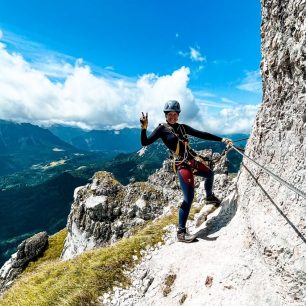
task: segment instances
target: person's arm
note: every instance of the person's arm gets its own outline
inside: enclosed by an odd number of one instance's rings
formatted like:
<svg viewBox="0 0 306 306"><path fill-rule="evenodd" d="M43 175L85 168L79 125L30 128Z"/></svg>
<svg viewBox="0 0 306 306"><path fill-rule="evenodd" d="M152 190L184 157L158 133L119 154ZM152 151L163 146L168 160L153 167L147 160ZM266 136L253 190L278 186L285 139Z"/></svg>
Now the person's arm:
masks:
<svg viewBox="0 0 306 306"><path fill-rule="evenodd" d="M185 129L186 134L202 139L206 140L217 141L222 142L222 138L218 136L205 132L200 131L193 128L187 125L183 124L183 128Z"/></svg>
<svg viewBox="0 0 306 306"><path fill-rule="evenodd" d="M141 144L142 146L146 146L151 144L157 140L160 136L160 126L155 129L149 137L147 137L148 116L148 113L146 113L146 116L143 112L142 115L140 119L141 127Z"/></svg>
<svg viewBox="0 0 306 306"><path fill-rule="evenodd" d="M155 142L159 137L160 139L160 134L161 126L159 126L149 135L151 136L147 137L147 129L142 129L141 132L141 144L142 146L146 146L151 144Z"/></svg>

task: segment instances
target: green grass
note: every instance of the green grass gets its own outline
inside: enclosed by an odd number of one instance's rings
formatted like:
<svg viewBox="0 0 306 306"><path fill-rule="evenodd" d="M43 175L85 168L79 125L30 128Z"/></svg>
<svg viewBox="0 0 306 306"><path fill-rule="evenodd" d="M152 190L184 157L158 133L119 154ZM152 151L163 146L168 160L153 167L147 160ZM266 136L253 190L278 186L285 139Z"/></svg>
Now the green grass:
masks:
<svg viewBox="0 0 306 306"><path fill-rule="evenodd" d="M164 233L164 227L170 224L176 223L178 213L174 213L155 222L151 222L136 232L134 236L122 240L108 247L86 252L71 260L67 261L61 261L58 259L60 247L66 235L64 232L60 232L56 238L58 242L50 243L49 249L45 252L45 256L29 267L6 293L0 303L1 306L20 305L18 306L40 305L56 306L65 305L98 305L97 301L97 297L110 290L115 286L129 286L129 281L123 273L127 268L131 268L137 263L133 259L133 255L137 255L140 260L141 256L140 251L161 241Z"/></svg>

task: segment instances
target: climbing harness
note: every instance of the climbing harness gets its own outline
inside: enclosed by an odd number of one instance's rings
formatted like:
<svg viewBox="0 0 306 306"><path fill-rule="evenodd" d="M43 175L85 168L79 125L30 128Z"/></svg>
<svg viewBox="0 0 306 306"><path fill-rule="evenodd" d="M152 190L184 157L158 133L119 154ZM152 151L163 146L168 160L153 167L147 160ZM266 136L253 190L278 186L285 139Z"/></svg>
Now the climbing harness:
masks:
<svg viewBox="0 0 306 306"><path fill-rule="evenodd" d="M173 160L173 168L175 175L177 171L177 167L185 163L186 164L190 166L192 165L188 159L188 155L189 155L194 158L197 158L197 154L193 151L189 144L188 138L185 130L183 126L179 124L179 128L183 139L181 139L179 134L175 133L174 129L169 125L164 123L162 125L165 127L173 134L178 138L177 146L175 151L171 151ZM184 155L182 156L179 155L181 148L181 146L184 146Z"/></svg>
<svg viewBox="0 0 306 306"><path fill-rule="evenodd" d="M241 149L242 148L235 147L234 145L230 147L232 148L244 157L251 161L265 172L271 176L280 183L284 185L288 188L290 189L301 196L305 199L306 199L306 193L303 191L298 189L291 184L287 182L281 178L280 177L264 167L248 156L243 153Z"/></svg>

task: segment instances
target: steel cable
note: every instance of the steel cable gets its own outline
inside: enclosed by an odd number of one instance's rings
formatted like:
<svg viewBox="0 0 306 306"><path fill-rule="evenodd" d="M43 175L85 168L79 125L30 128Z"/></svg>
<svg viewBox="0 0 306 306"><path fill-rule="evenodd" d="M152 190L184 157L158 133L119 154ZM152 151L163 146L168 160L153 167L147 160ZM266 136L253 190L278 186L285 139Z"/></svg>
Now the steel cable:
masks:
<svg viewBox="0 0 306 306"><path fill-rule="evenodd" d="M271 176L276 180L304 198L305 200L306 198L306 193L303 191L298 189L291 184L287 182L281 178L280 177L264 167L254 160L242 152L237 148L233 145L230 147L232 148L244 157L251 161L255 164L265 172Z"/></svg>

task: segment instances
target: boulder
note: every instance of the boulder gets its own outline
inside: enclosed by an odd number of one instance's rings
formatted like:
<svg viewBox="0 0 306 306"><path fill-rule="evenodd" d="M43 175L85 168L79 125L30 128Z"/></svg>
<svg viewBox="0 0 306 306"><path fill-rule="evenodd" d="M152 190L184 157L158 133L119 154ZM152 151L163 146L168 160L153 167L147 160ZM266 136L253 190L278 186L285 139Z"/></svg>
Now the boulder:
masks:
<svg viewBox="0 0 306 306"><path fill-rule="evenodd" d="M0 292L2 292L8 288L13 282L16 277L22 273L30 261L32 261L43 254L48 245L48 236L46 232L41 232L23 241L17 248L17 252L13 254L9 260L4 264L0 270Z"/></svg>

